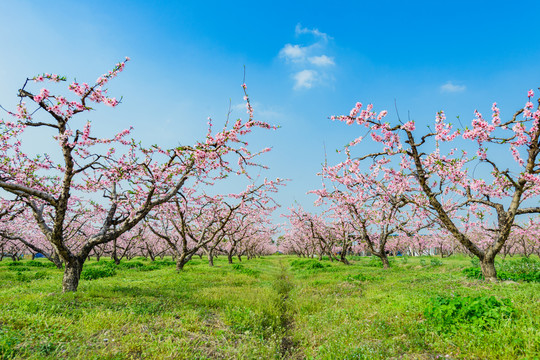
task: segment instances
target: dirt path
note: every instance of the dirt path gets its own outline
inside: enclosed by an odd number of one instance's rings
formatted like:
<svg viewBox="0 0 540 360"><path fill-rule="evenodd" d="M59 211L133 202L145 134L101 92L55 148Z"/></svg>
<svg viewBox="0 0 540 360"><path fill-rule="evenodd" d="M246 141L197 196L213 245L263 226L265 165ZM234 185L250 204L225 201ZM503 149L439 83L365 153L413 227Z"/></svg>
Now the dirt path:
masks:
<svg viewBox="0 0 540 360"><path fill-rule="evenodd" d="M283 332L281 335L280 352L282 359L303 359L304 357L293 338L294 324L294 315L291 306L290 293L294 286L291 280L291 275L288 270L288 266L282 261L279 261L280 271L276 279L275 287L279 296L278 305L280 312L280 321Z"/></svg>

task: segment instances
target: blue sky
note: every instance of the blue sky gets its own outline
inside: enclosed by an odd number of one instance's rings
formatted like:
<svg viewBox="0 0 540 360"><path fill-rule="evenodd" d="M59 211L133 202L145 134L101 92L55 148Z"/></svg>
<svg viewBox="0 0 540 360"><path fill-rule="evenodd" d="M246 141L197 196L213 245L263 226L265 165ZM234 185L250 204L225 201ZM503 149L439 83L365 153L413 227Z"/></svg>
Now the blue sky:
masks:
<svg viewBox="0 0 540 360"><path fill-rule="evenodd" d="M292 180L276 198L285 208L296 201L309 208L315 198L306 191L321 186L316 175L327 151L329 162L334 164L343 158L334 152L359 134L360 129L331 122L329 116L348 112L357 101L374 104L376 109L389 109L389 120L395 119L394 100L402 116L409 113L419 128L432 123L437 110L444 109L449 120L459 114L463 122L470 121L476 108L488 115L492 102L499 102L503 118L524 104L527 89L540 87L540 28L537 24L540 1L432 1L336 2L320 1L298 2L242 2L134 1L113 3L106 1L10 1L0 5L0 104L12 108L17 101L16 92L26 77L45 72L58 73L83 81L92 81L127 55L132 59L123 74L110 85L110 93L123 99L122 105L114 110L101 108L93 116L93 124L105 134L134 125L134 137L165 146L191 142L204 136L207 116L211 116L219 124L225 119L230 101L236 117L244 117L241 86L245 66L248 89L258 118L282 126L277 132L257 134L249 140L254 149L270 146L274 149L261 160L271 168L261 176L288 178Z"/></svg>

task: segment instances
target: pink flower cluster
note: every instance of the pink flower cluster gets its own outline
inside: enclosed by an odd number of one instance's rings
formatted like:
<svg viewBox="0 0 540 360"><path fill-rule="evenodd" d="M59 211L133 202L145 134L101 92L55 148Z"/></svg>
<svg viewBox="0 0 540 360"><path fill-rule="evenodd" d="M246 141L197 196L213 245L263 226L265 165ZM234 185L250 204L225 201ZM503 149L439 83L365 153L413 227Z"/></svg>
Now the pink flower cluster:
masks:
<svg viewBox="0 0 540 360"><path fill-rule="evenodd" d="M452 125L445 122L446 118L445 114L441 109L436 115L435 123L436 133L435 139L438 141L451 141L455 139L459 134L459 130L458 130L451 134L450 133L452 130Z"/></svg>

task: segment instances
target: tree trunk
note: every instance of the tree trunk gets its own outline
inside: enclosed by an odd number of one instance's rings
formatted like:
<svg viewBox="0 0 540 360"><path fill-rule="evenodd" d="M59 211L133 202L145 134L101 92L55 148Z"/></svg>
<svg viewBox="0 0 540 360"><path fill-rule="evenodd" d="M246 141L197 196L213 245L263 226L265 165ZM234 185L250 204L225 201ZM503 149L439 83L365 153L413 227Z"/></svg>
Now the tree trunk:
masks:
<svg viewBox="0 0 540 360"><path fill-rule="evenodd" d="M185 252L180 255L176 255L177 260L176 261L176 270L178 271L182 271L184 266L189 260L186 256Z"/></svg>
<svg viewBox="0 0 540 360"><path fill-rule="evenodd" d="M238 254L237 257L240 262L242 261L242 255L240 254Z"/></svg>
<svg viewBox="0 0 540 360"><path fill-rule="evenodd" d="M390 264L387 256L385 252L380 253L382 254L373 254L379 257L383 265L384 270L385 269L388 269L390 266Z"/></svg>
<svg viewBox="0 0 540 360"><path fill-rule="evenodd" d="M66 262L66 266L64 271L63 280L63 292L73 292L77 291L78 286L83 266L83 261L80 261L80 259L73 259L68 262Z"/></svg>
<svg viewBox="0 0 540 360"><path fill-rule="evenodd" d="M342 251L340 255L340 257L339 261L346 265L350 265L350 263L347 259L346 256L346 252Z"/></svg>
<svg viewBox="0 0 540 360"><path fill-rule="evenodd" d="M118 265L120 264L120 259L118 258L117 249L117 239L114 239L113 242L113 249L112 256L111 256L117 266Z"/></svg>
<svg viewBox="0 0 540 360"><path fill-rule="evenodd" d="M228 260L229 265L230 264L233 264L233 259L232 252L229 252L227 256Z"/></svg>
<svg viewBox="0 0 540 360"><path fill-rule="evenodd" d="M495 266L495 259L485 258L480 262L482 273L486 281L495 282L497 281L497 276Z"/></svg>
<svg viewBox="0 0 540 360"><path fill-rule="evenodd" d="M148 244L149 243L145 243L147 251L148 256L150 257L152 262L155 261L155 257L154 254L150 248Z"/></svg>
<svg viewBox="0 0 540 360"><path fill-rule="evenodd" d="M213 255L213 249L209 250L207 255L209 264L209 266L214 266Z"/></svg>

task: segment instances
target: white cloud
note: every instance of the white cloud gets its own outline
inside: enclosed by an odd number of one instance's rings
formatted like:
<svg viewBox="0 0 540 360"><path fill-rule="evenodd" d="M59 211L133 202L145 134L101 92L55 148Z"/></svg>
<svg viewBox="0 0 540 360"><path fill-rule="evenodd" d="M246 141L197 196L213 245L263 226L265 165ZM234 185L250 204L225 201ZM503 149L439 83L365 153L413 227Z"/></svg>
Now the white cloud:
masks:
<svg viewBox="0 0 540 360"><path fill-rule="evenodd" d="M328 40L332 38L317 29L304 28L298 23L295 29L295 36L306 35L312 35L307 37L310 41L306 44L293 44L289 43L285 44L279 52L279 57L288 65L294 84L293 88L296 90L303 89L309 89L316 86L324 85L329 82L333 82L333 77L331 73L332 67L336 65L334 58L328 55Z"/></svg>
<svg viewBox="0 0 540 360"><path fill-rule="evenodd" d="M442 92L449 93L453 93L462 92L466 90L466 86L464 85L458 85L454 84L450 81L448 81L448 82L440 87L440 89Z"/></svg>
<svg viewBox="0 0 540 360"><path fill-rule="evenodd" d="M335 65L334 59L331 57L326 56L328 55L320 55L322 56L317 56L309 57L308 59L311 64L318 66L328 66Z"/></svg>
<svg viewBox="0 0 540 360"><path fill-rule="evenodd" d="M322 39L326 41L330 38L326 33L321 32L317 29L312 29L304 28L299 24L297 24L295 28L295 33L297 36L303 34L311 34Z"/></svg>
<svg viewBox="0 0 540 360"><path fill-rule="evenodd" d="M279 52L279 56L286 59L290 61L297 62L303 61L305 59L307 51L307 49L308 48L297 45L286 44Z"/></svg>
<svg viewBox="0 0 540 360"><path fill-rule="evenodd" d="M316 71L312 70L306 70L308 69L300 71L293 75L293 77L295 81L294 89L298 90L304 88L308 89L312 87L317 80L318 74Z"/></svg>

